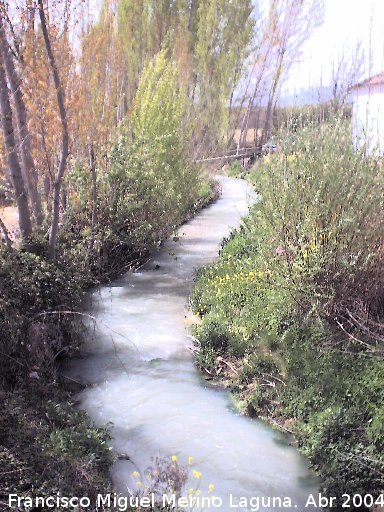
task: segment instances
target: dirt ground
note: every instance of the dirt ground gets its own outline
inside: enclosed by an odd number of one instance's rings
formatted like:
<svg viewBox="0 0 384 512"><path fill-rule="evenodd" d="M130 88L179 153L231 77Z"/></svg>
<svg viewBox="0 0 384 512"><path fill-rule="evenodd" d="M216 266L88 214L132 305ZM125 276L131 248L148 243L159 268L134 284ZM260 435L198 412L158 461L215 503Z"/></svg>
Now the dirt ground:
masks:
<svg viewBox="0 0 384 512"><path fill-rule="evenodd" d="M19 230L18 215L17 208L14 206L2 206L0 209L0 217L3 221L10 235L11 239L15 239Z"/></svg>

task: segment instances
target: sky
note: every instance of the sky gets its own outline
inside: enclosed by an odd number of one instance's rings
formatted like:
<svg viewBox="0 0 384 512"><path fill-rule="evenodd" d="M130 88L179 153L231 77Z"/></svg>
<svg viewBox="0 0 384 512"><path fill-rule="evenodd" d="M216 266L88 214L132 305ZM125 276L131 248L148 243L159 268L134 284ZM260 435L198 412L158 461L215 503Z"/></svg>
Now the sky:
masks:
<svg viewBox="0 0 384 512"><path fill-rule="evenodd" d="M308 40L304 43L300 62L292 67L287 81L283 88L282 93L288 95L296 93L303 89L313 88L330 83L330 78L333 62L337 61L339 55L344 54L353 57L356 46L360 40L365 56L364 72L362 78L384 71L384 0L325 0L325 13L324 22L320 27L316 28Z"/></svg>

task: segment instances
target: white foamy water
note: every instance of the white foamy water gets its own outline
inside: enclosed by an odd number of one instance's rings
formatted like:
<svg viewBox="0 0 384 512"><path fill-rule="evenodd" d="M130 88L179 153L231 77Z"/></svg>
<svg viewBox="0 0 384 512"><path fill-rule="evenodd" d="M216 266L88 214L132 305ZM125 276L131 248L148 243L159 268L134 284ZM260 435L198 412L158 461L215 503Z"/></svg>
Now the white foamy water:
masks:
<svg viewBox="0 0 384 512"><path fill-rule="evenodd" d="M113 465L112 474L116 489L121 492L135 485L131 474L137 467L142 471L151 464L151 457L177 455L181 463L186 463L190 455L194 460L193 466L203 474L199 486L205 496L209 482L214 484L214 494L223 500L222 510L246 510L248 507L232 508L228 496L233 495L233 504L241 497L291 497L293 509L302 510L310 493L317 493L317 482L305 461L293 447L288 446L284 438L263 423L240 416L234 412L227 392L207 386L193 365L192 355L186 347L191 344L185 324L188 307L188 298L196 270L216 258L221 241L237 226L254 198L246 182L222 177L223 193L220 199L179 230L180 240L169 240L145 267L139 271L127 274L113 283L94 292L92 313L97 317L96 329L91 329L83 357L71 362L65 373L74 379L90 385L79 396L81 406L99 426L111 422L113 448L120 454L128 455L132 461L120 460ZM266 507L259 510L284 510L274 506Z"/></svg>

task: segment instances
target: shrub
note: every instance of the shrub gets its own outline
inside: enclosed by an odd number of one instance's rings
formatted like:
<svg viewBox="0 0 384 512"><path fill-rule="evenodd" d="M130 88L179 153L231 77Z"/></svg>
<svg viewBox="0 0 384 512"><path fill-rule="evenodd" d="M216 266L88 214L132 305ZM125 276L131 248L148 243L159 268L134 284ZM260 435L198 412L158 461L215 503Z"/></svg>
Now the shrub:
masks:
<svg viewBox="0 0 384 512"><path fill-rule="evenodd" d="M228 175L232 177L240 177L244 172L244 168L240 162L238 160L234 160L230 165Z"/></svg>
<svg viewBox="0 0 384 512"><path fill-rule="evenodd" d="M2 387L14 386L19 379L24 380L31 371L37 371L39 376L51 377L55 372L55 358L71 345L75 347L77 343L73 337L79 330L73 328L73 322L76 322L76 316L61 312L73 311L78 308L82 295L82 279L76 271L70 267L66 273L59 267L34 254L14 251L0 254L0 286L1 294L0 307L1 349L0 368L0 381Z"/></svg>
<svg viewBox="0 0 384 512"><path fill-rule="evenodd" d="M15 493L21 496L55 496L59 490L62 495L87 496L94 500L98 492L111 492L108 476L109 467L112 461L112 453L107 444L109 438L106 431L90 424L84 413L76 410L71 403L67 403L64 395L60 391L54 399L60 398L60 403L49 401L44 403L36 393L31 396L19 392L7 393L0 390L0 399L3 406L3 413L0 419L0 456L2 471L2 493Z"/></svg>
<svg viewBox="0 0 384 512"><path fill-rule="evenodd" d="M218 333L236 333L242 340L243 351L237 355L242 370L235 385L236 389L249 388L243 394L248 400L248 412L264 416L289 417L302 449L324 478L324 488L329 495L339 496L343 493L359 492L376 496L382 489L384 432L382 426L384 414L384 377L382 360L384 320L383 295L384 270L383 247L384 231L383 212L384 182L381 162L353 150L347 123L341 121L314 128L309 123L304 129L280 135L279 152L261 159L249 176L260 197L239 229L224 242L219 261L200 272L191 299L192 307L203 319L196 333L203 347L209 347L212 362L218 343L210 344ZM220 351L231 354L231 337L227 335L226 344L221 344ZM263 374L273 375L273 385L262 385Z"/></svg>
<svg viewBox="0 0 384 512"><path fill-rule="evenodd" d="M285 276L285 286L298 304L303 315L318 316L349 332L356 330L374 347L376 342L372 338L368 341L373 322L377 320L383 305L382 283L384 275L382 239L384 234L382 205L383 189L382 171L378 161L355 152L349 139L349 133L341 123L335 127L326 125L319 130L308 129L296 134L294 141L288 137L281 141L282 154L269 156L260 167L255 180L262 192L262 197L253 214L257 227L266 236L261 246L262 258L269 262L278 259L277 270ZM361 333L359 323L364 325L365 334Z"/></svg>
<svg viewBox="0 0 384 512"><path fill-rule="evenodd" d="M249 357L245 358L240 379L243 382L248 383L254 379L261 377L265 375L270 376L279 375L279 370L276 364L270 356L262 354L251 354Z"/></svg>

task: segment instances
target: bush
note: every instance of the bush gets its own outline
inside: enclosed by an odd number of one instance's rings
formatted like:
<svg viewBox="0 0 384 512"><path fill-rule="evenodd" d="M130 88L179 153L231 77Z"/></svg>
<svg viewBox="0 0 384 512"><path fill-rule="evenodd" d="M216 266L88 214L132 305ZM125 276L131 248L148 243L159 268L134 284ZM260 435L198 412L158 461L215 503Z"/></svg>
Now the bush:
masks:
<svg viewBox="0 0 384 512"><path fill-rule="evenodd" d="M228 174L230 177L241 177L244 172L244 168L241 163L237 160L234 160L230 165L229 169Z"/></svg>
<svg viewBox="0 0 384 512"><path fill-rule="evenodd" d="M302 449L324 478L324 487L330 495L340 496L351 491L377 495L382 489L384 431L382 425L384 414L383 332L384 326L383 290L384 274L383 244L384 234L383 210L384 184L381 162L355 151L351 145L348 125L342 121L313 128L310 124L294 133L280 134L279 153L262 158L249 177L261 197L239 229L224 242L219 261L200 272L192 296L192 307L203 318L195 333L203 346L217 352L217 343L211 344L219 332L234 333L242 339L243 351L236 354L242 368L235 386L248 400L248 411L258 415L290 418ZM227 335L225 344L219 346L220 353L231 354L231 337ZM263 373L273 376L270 383L263 383Z"/></svg>
<svg viewBox="0 0 384 512"><path fill-rule="evenodd" d="M263 377L264 375L271 376L279 375L279 370L276 364L270 356L262 354L252 354L244 360L244 364L240 378L241 382L248 383L255 379L259 377Z"/></svg>
<svg viewBox="0 0 384 512"><path fill-rule="evenodd" d="M73 329L76 316L68 313L77 309L83 295L82 288L83 284L82 279L76 271L70 268L65 272L59 267L34 254L14 251L0 254L0 288L1 292L0 309L1 349L0 368L0 385L6 388L14 385L20 380L28 379L29 372L33 371L38 372L39 379L45 376L50 379L55 372L55 359L65 350L73 349L80 342L74 338L80 329Z"/></svg>
<svg viewBox="0 0 384 512"><path fill-rule="evenodd" d="M96 498L97 492L110 492L108 473L112 458L112 453L107 444L109 438L106 431L91 425L83 412L76 411L72 403L66 402L65 395L58 393L60 403L49 401L44 403L35 393L32 399L19 392L5 393L0 390L0 398L4 411L0 419L0 456L2 471L2 493L15 493L21 496L54 496L59 491L70 496L88 496L92 499Z"/></svg>
<svg viewBox="0 0 384 512"><path fill-rule="evenodd" d="M379 162L354 151L349 140L350 135L343 125L334 127L324 126L320 131L308 130L296 135L293 141L288 138L280 143L285 153L269 157L259 170L262 198L254 214L259 224L258 228L268 237L262 245L263 259L270 261L279 257L278 267L286 276L286 285L295 299L299 301L301 310L304 315L318 316L336 324L349 322L357 328L357 321L365 314L373 319L382 306L383 254L381 241L384 233L382 218L382 198L383 194L382 173Z"/></svg>

